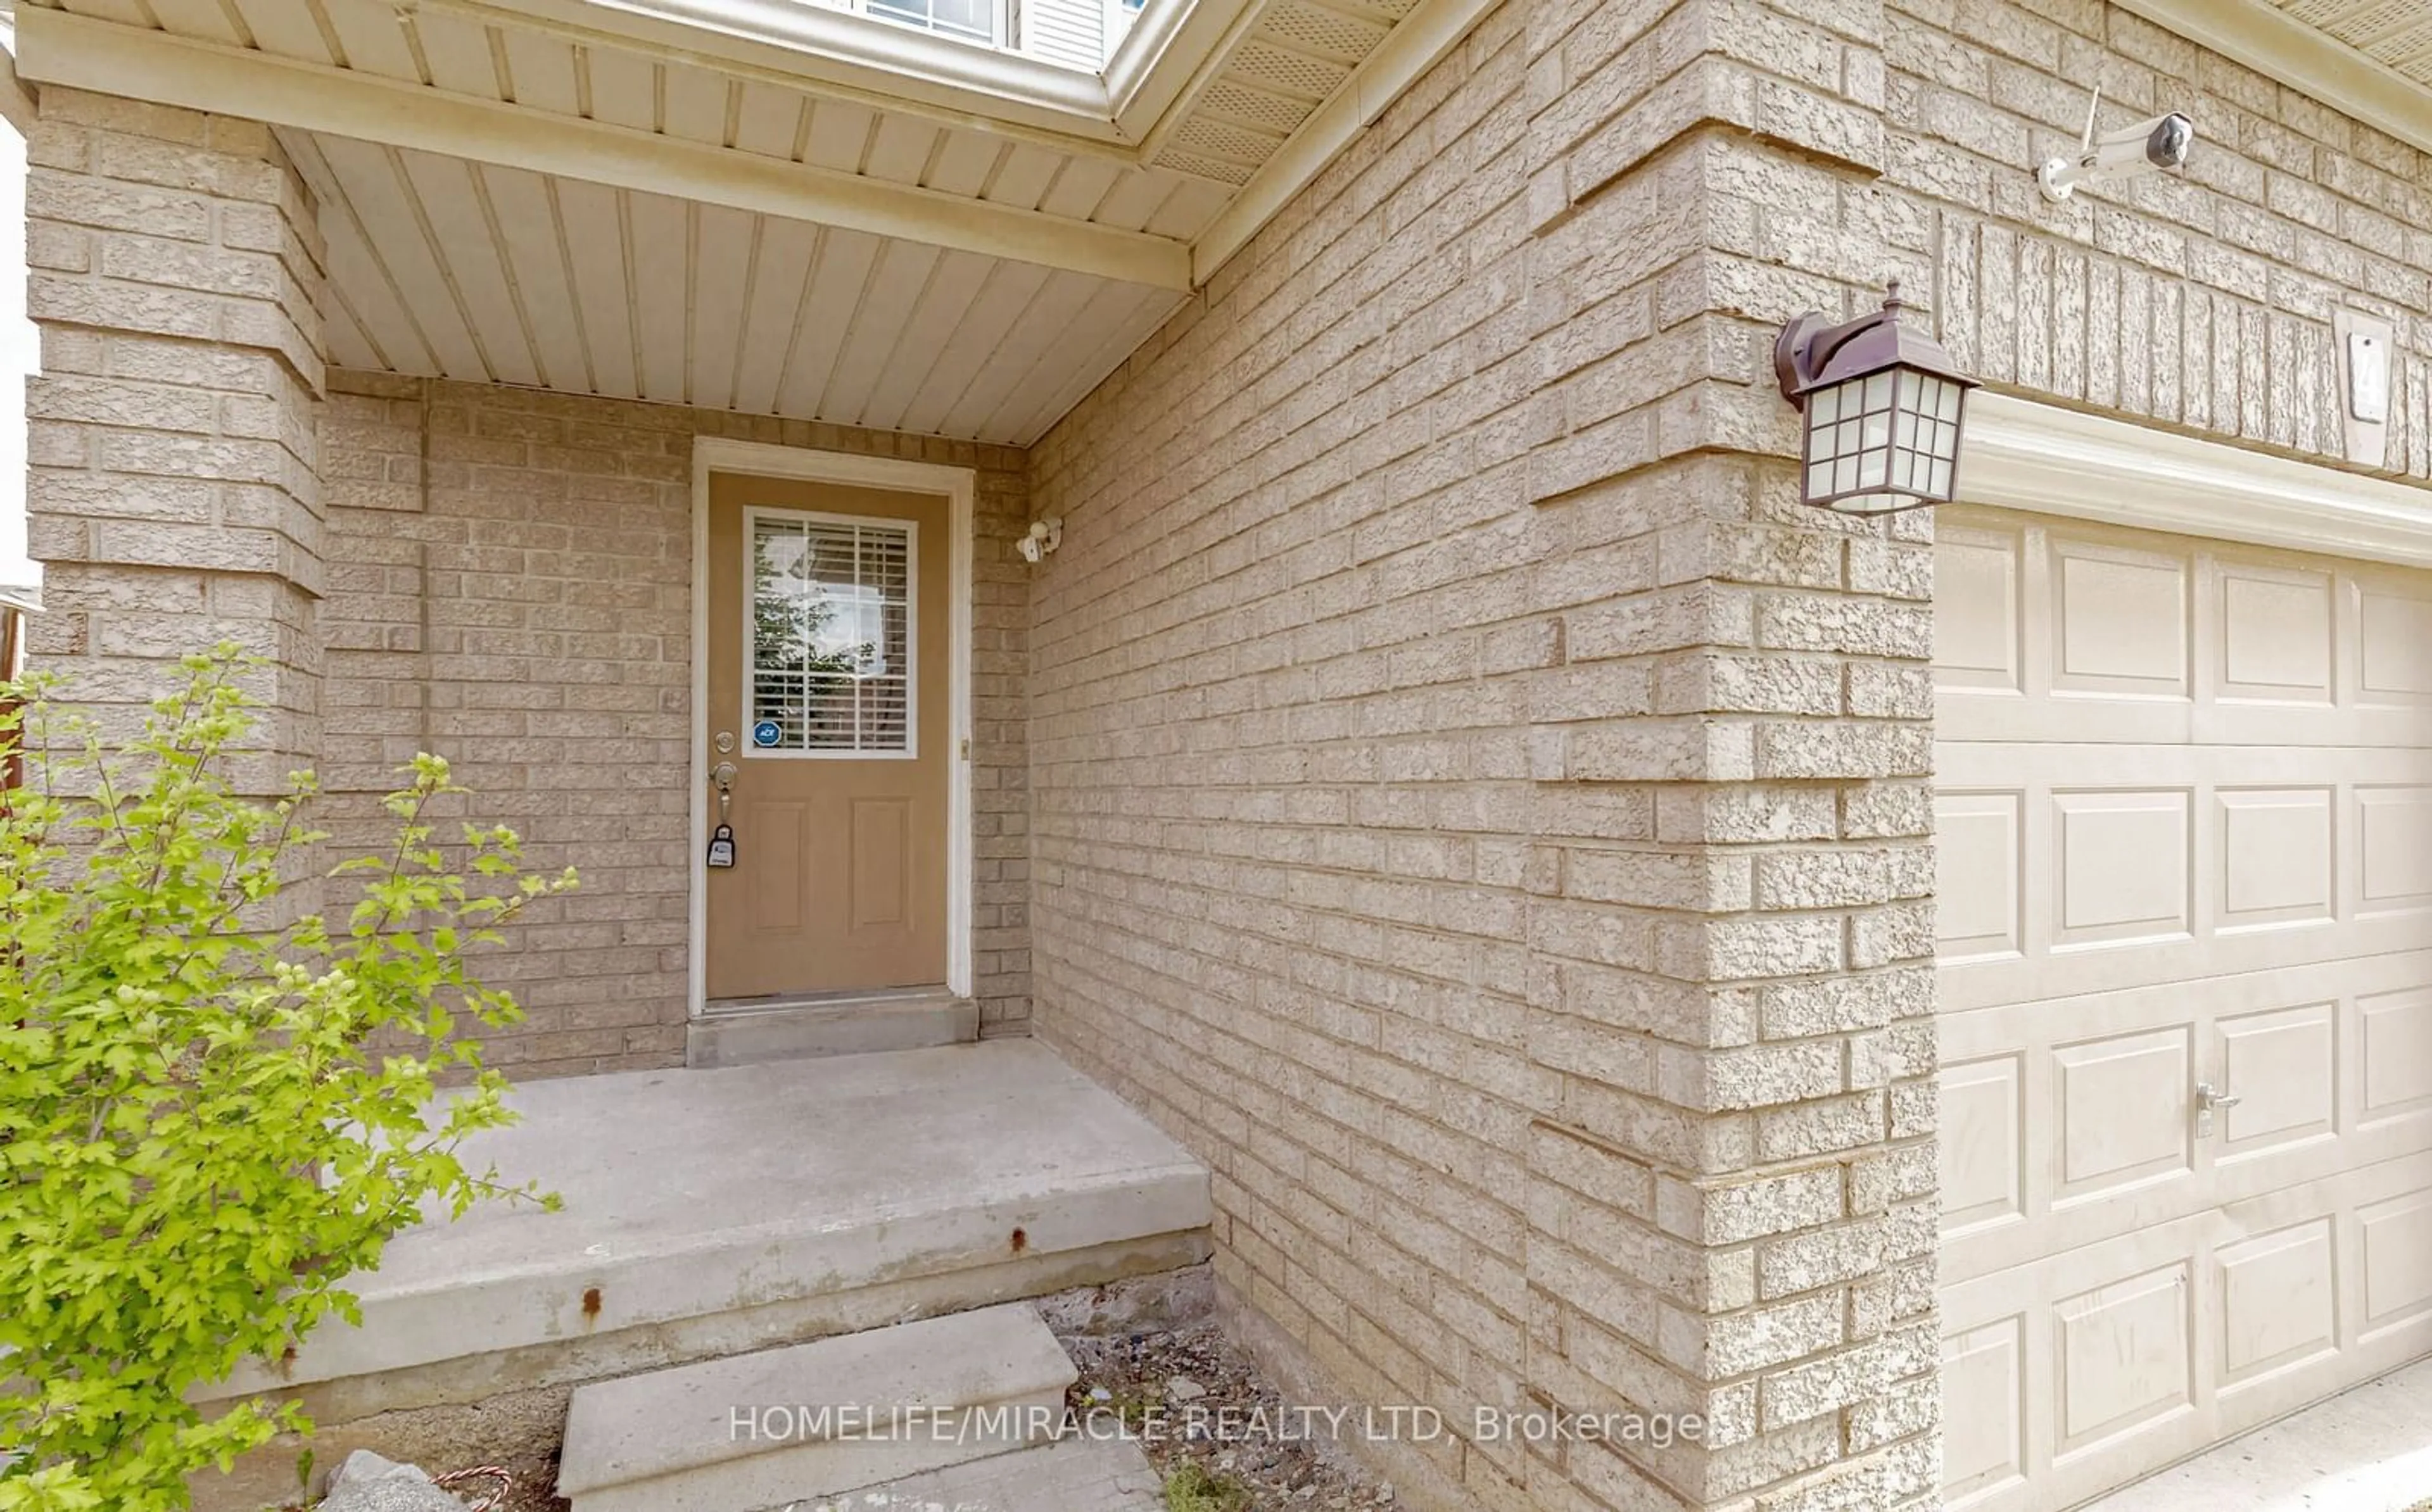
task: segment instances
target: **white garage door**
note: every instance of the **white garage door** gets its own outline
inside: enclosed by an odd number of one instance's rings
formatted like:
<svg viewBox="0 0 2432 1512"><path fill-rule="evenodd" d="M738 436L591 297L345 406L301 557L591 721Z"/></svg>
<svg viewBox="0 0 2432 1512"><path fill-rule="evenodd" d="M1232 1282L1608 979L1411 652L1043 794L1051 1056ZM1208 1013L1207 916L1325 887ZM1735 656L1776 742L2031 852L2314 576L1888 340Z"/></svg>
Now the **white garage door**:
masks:
<svg viewBox="0 0 2432 1512"><path fill-rule="evenodd" d="M1950 511L1938 524L1936 624L1947 1505L2000 1512L2059 1510L2432 1349L2432 573L1988 512Z"/></svg>

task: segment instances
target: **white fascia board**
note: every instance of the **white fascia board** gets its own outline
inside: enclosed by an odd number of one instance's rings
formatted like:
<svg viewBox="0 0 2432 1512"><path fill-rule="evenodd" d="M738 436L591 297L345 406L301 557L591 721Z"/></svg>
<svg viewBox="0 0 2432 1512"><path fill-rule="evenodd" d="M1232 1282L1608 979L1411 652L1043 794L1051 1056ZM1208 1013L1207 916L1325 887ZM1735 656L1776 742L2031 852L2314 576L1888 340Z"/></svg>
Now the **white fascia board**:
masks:
<svg viewBox="0 0 2432 1512"><path fill-rule="evenodd" d="M2118 0L2122 8L2180 36L2213 50L2416 147L2432 152L2432 92L2399 72L2262 0ZM2163 99L2164 107L2185 106L2196 111L2199 134L2206 129L2194 104Z"/></svg>
<svg viewBox="0 0 2432 1512"><path fill-rule="evenodd" d="M1968 398L1958 483L1963 501L2119 525L2416 566L2432 565L2432 490L1981 390Z"/></svg>
<svg viewBox="0 0 2432 1512"><path fill-rule="evenodd" d="M529 27L571 40L699 62L721 71L744 71L798 88L813 82L847 89L870 103L933 115L984 128L1005 124L1055 134L1070 151L1119 147L1104 80L1100 76L801 0L519 0L512 6L482 0L420 0L497 25Z"/></svg>
<svg viewBox="0 0 2432 1512"><path fill-rule="evenodd" d="M1189 290L1190 256L1180 242L508 104L447 94L405 82L299 62L46 10L27 10L20 20L21 67L33 79L618 187L824 224L1156 287Z"/></svg>
<svg viewBox="0 0 2432 1512"><path fill-rule="evenodd" d="M35 96L15 69L15 57L17 43L12 18L0 18L0 115L22 135L30 134L37 113Z"/></svg>
<svg viewBox="0 0 2432 1512"><path fill-rule="evenodd" d="M1258 172L1200 235L1192 246L1193 284L1204 285L1260 228L1429 69L1449 54L1494 7L1498 0L1422 0Z"/></svg>

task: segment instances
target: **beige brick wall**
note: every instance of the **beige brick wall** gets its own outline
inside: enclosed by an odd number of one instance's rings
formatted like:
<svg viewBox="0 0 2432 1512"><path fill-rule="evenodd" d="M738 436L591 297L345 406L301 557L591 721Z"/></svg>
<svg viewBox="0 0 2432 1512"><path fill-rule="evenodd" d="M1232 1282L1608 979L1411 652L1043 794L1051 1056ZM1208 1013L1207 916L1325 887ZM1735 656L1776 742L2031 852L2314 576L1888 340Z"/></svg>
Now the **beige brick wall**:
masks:
<svg viewBox="0 0 2432 1512"><path fill-rule="evenodd" d="M1780 210L1773 185L1810 190L1837 235L1866 193L1849 139L1879 140L1865 36L1832 41L1830 89L1783 81L1733 56L1761 14L1744 6L1620 7L1512 0L1352 146L1179 317L1033 451L1038 508L1065 517L1065 546L1034 587L1035 951L1039 1032L1153 1111L1216 1168L1222 1277L1289 1340L1287 1366L1358 1402L1427 1403L1466 1425L1478 1407L1698 1413L1712 1436L1666 1450L1458 1440L1372 1447L1416 1504L1507 1508L1893 1507L1932 1497L1934 1437L1927 521L1860 525L1802 510L1783 462L1796 423L1766 375L1771 304L1817 282L1732 256L1731 238Z"/></svg>
<svg viewBox="0 0 2432 1512"><path fill-rule="evenodd" d="M2341 303L2393 318L2401 344L2389 472L2426 477L2432 177L2423 156L2097 0L1694 0L1673 5L1511 0L1319 177L1183 312L1032 452L1039 509L1065 516L1067 544L1035 588L1032 697L1039 1030L1145 1105L1217 1168L1222 1273L1319 1388L1360 1401L1699 1410L1716 1425L1703 1446L1661 1453L1459 1443L1380 1449L1427 1503L1504 1507L1921 1507L1936 1500L1929 520L1859 526L1802 511L1787 466L1797 429L1768 366L1777 324L1804 308L1856 313L1899 276L1961 359L1999 387L2319 459L2339 451L2328 314ZM2099 79L2110 125L2183 108L2202 135L2194 170L2043 202L2031 166L2073 139Z"/></svg>
<svg viewBox="0 0 2432 1512"><path fill-rule="evenodd" d="M1913 292L1931 289L1948 347L1992 383L2199 432L2339 461L2341 445L2330 311L2342 306L2391 318L2397 334L2387 472L2422 480L2432 473L2432 158L2103 0L1978 5L1970 0L1891 0L1881 8L1884 176L1871 240L1797 248L1819 273L1877 262L1911 269ZM2024 167L2076 143L2095 83L2102 84L2105 129L2174 109L2189 113L2200 136L2187 174L2107 184L2059 206L2046 203ZM1783 16L1768 31L1784 54L1811 49L1817 24Z"/></svg>
<svg viewBox="0 0 2432 1512"><path fill-rule="evenodd" d="M56 88L45 90L26 144L27 311L42 332L42 371L26 385L28 552L45 563L46 613L34 620L29 651L36 664L72 676L76 697L115 732L130 731L175 674L167 660L228 638L274 664L251 683L265 705L257 758L238 764L240 783L270 793L319 746L321 655L311 626L321 585L322 517L313 427L323 372L317 311L321 245L308 195L266 126Z"/></svg>
<svg viewBox="0 0 2432 1512"><path fill-rule="evenodd" d="M536 867L577 866L582 888L541 906L484 974L516 992L530 1021L493 1042L493 1060L521 1074L559 1074L680 1064L685 1014L691 672L691 441L701 434L948 463L977 470L973 673L977 991L988 1033L1022 1032L1027 1017L1025 727L1020 714L1026 630L1025 571L1011 546L1029 519L1017 451L650 404L343 372L334 375L322 429L330 594L319 616L329 663L323 771L345 844L373 844L385 828L372 798L394 784L393 769L421 748L448 755L481 812L516 827Z"/></svg>

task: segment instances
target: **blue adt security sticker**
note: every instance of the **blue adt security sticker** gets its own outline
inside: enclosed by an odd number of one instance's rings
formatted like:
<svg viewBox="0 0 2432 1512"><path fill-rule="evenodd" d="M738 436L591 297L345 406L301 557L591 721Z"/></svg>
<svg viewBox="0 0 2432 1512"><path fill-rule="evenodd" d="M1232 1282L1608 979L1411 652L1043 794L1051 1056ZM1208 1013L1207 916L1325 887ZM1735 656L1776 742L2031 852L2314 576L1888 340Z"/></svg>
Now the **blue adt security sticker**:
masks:
<svg viewBox="0 0 2432 1512"><path fill-rule="evenodd" d="M752 734L755 747L766 748L776 747L782 739L782 730L777 721L764 720L754 724Z"/></svg>

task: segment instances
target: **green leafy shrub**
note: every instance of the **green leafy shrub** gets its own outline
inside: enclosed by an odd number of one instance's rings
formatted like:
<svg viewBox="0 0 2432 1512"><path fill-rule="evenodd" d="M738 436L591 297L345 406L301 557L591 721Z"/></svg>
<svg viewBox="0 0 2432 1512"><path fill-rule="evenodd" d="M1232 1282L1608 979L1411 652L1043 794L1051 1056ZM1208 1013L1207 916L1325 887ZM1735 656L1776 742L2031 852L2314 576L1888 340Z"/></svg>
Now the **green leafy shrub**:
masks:
<svg viewBox="0 0 2432 1512"><path fill-rule="evenodd" d="M477 1042L453 1035L461 1018L498 1027L521 1017L510 997L480 985L466 958L531 900L575 882L525 875L512 831L464 825L454 857L435 838L434 810L458 792L443 759L416 756L406 787L385 799L397 837L386 852L328 867L304 822L312 780L291 776L286 796L265 803L233 792L227 774L254 721L237 681L255 663L228 647L185 661L182 687L155 704L141 738L106 756L92 723L62 710L47 679L28 681L22 714L0 720L0 747L25 731L48 754L0 817L0 1448L17 1456L0 1474L0 1512L165 1512L189 1505L185 1478L307 1424L294 1405L247 1402L211 1416L187 1399L249 1359L280 1360L329 1316L361 1319L344 1278L376 1265L387 1239L434 1210L457 1217L483 1198L538 1199L459 1160L464 1138L512 1119ZM329 919L304 906L318 893L333 907Z"/></svg>

